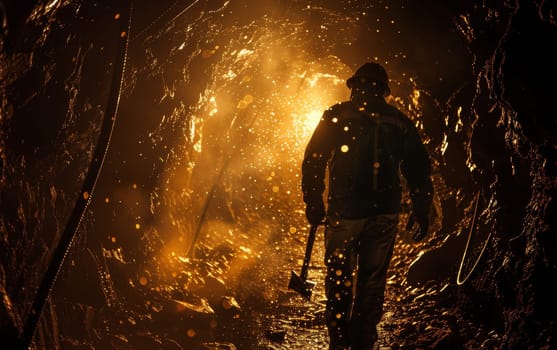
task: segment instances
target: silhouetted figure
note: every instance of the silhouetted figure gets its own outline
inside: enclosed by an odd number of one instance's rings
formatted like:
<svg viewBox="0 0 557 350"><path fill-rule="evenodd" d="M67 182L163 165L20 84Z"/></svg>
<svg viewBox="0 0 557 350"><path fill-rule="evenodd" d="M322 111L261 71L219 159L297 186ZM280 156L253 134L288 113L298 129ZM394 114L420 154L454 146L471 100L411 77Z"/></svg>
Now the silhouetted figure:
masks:
<svg viewBox="0 0 557 350"><path fill-rule="evenodd" d="M389 94L388 77L383 67L376 63L366 63L358 69L352 77L347 80L347 85L351 90L350 100L336 104L325 111L306 148L302 168L302 187L308 221L314 226L325 221L325 261L327 268L325 287L327 299L326 317L330 341L330 349L372 349L377 339L376 326L382 316L387 270L392 256L401 205L402 192L400 174L406 178L412 200L413 217L419 226L413 238L418 241L424 238L428 230L428 214L432 199L433 189L430 177L431 166L429 157L416 128L406 115L384 100ZM327 211L323 198L325 187L326 169L328 171Z"/></svg>

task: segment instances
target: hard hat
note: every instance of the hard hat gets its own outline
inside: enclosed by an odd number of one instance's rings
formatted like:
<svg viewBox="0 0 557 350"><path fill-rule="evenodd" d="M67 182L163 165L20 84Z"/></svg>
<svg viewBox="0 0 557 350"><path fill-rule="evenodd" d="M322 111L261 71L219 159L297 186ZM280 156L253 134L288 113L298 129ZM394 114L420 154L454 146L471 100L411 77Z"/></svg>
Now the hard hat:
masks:
<svg viewBox="0 0 557 350"><path fill-rule="evenodd" d="M353 76L348 79L346 83L349 88L352 89L356 81L363 83L369 82L373 82L381 84L385 90L385 96L388 96L390 94L390 90L388 84L389 81L388 76L384 68L380 64L373 62L368 62L363 65L357 69Z"/></svg>

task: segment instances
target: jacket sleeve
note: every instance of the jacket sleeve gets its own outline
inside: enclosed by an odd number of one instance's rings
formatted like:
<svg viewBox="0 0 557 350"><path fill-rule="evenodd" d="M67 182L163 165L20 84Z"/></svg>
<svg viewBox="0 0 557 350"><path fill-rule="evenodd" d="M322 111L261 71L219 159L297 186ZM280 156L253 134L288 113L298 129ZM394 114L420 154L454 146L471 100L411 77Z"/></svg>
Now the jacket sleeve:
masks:
<svg viewBox="0 0 557 350"><path fill-rule="evenodd" d="M402 173L407 181L412 202L413 211L416 216L423 218L427 218L430 208L433 196L433 187L431 179L431 162L427 151L421 139L416 127L410 122L409 127L406 131L403 143L403 154L401 166Z"/></svg>
<svg viewBox="0 0 557 350"><path fill-rule="evenodd" d="M302 165L302 185L303 199L306 204L315 203L323 200L323 194L325 187L325 176L327 164L332 152L334 139L332 136L333 131L331 125L330 110L326 110L323 114L322 118L313 133L306 147Z"/></svg>

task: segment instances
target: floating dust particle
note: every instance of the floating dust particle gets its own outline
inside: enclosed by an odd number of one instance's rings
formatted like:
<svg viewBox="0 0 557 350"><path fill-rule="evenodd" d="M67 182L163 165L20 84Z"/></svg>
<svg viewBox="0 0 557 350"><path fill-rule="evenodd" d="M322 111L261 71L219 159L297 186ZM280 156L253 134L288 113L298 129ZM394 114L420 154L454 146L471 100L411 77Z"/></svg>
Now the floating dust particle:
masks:
<svg viewBox="0 0 557 350"><path fill-rule="evenodd" d="M248 107L254 101L254 97L252 95L248 94L243 97L243 99L238 102L237 107L239 109L244 109Z"/></svg>
<svg viewBox="0 0 557 350"><path fill-rule="evenodd" d="M212 49L204 49L201 54L202 58L209 58L215 54L219 48L218 44L217 46L216 46Z"/></svg>
<svg viewBox="0 0 557 350"><path fill-rule="evenodd" d="M253 96L248 94L248 95L245 96L243 100L248 104L251 104L254 100Z"/></svg>

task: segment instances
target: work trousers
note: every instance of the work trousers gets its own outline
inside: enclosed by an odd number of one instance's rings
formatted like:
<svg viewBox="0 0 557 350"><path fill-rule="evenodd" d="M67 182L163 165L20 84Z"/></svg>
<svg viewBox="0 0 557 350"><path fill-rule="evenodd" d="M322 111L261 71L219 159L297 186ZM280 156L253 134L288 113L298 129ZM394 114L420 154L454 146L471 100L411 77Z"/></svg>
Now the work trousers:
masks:
<svg viewBox="0 0 557 350"><path fill-rule="evenodd" d="M325 230L325 262L327 269L325 288L327 299L326 317L331 345L336 344L356 350L371 349L377 338L376 326L382 316L387 271L392 255L398 224L398 214L384 214L362 219L354 219L330 218Z"/></svg>

